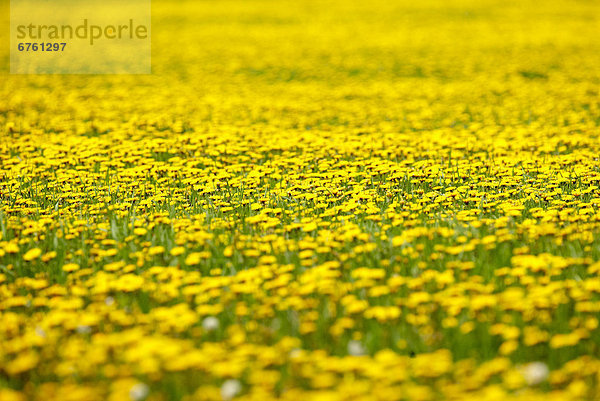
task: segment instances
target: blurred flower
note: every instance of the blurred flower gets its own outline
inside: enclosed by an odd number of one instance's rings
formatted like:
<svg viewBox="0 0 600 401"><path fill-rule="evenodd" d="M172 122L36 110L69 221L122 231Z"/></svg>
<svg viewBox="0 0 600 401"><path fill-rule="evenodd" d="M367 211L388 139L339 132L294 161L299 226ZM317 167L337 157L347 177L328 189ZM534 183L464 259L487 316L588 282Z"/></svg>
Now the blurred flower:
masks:
<svg viewBox="0 0 600 401"><path fill-rule="evenodd" d="M520 367L519 369L525 380L529 386L534 386L541 383L547 379L549 374L549 369L545 363L541 362L532 362L527 364Z"/></svg>
<svg viewBox="0 0 600 401"><path fill-rule="evenodd" d="M134 401L138 401L143 400L146 398L149 393L149 388L146 384L142 383L135 383L131 388L129 392L130 399Z"/></svg>
<svg viewBox="0 0 600 401"><path fill-rule="evenodd" d="M353 356L361 356L366 354L366 351L361 342L354 340L352 340L348 342L347 350L348 348L348 353Z"/></svg>
<svg viewBox="0 0 600 401"><path fill-rule="evenodd" d="M241 390L241 385L239 381L234 379L229 379L224 382L221 387L221 395L223 400L229 400L236 396Z"/></svg>
<svg viewBox="0 0 600 401"><path fill-rule="evenodd" d="M220 324L219 321L216 317L212 316L208 316L203 320L202 325L203 329L207 331L213 331L218 329Z"/></svg>

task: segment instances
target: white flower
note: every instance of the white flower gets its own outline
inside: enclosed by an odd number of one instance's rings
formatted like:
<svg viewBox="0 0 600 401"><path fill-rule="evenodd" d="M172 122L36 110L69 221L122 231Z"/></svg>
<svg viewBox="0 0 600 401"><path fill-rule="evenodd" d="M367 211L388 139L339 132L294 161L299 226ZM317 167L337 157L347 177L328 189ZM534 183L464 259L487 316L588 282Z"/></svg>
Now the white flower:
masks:
<svg viewBox="0 0 600 401"><path fill-rule="evenodd" d="M549 370L546 364L542 362L532 362L527 364L520 367L520 371L528 385L531 386L537 385L546 380L549 374Z"/></svg>
<svg viewBox="0 0 600 401"><path fill-rule="evenodd" d="M39 337L46 338L46 333L44 329L39 326L36 326L35 331L35 332Z"/></svg>
<svg viewBox="0 0 600 401"><path fill-rule="evenodd" d="M82 334L89 334L91 331L91 327L87 325L78 325L76 328L77 333Z"/></svg>
<svg viewBox="0 0 600 401"><path fill-rule="evenodd" d="M241 390L241 385L239 381L234 379L230 379L225 381L222 385L220 390L223 400L230 400L238 394Z"/></svg>
<svg viewBox="0 0 600 401"><path fill-rule="evenodd" d="M217 330L218 329L220 324L218 319L216 317L210 316L204 319L202 323L202 326L204 330L209 331Z"/></svg>
<svg viewBox="0 0 600 401"><path fill-rule="evenodd" d="M298 358L301 356L302 356L303 352L302 350L298 348L293 348L289 353L289 357L293 359Z"/></svg>
<svg viewBox="0 0 600 401"><path fill-rule="evenodd" d="M105 304L108 306L112 306L114 303L114 298L110 296L107 296L105 300Z"/></svg>
<svg viewBox="0 0 600 401"><path fill-rule="evenodd" d="M149 393L149 388L146 384L142 383L135 383L131 388L129 392L129 396L131 400L136 401L140 401L146 398Z"/></svg>
<svg viewBox="0 0 600 401"><path fill-rule="evenodd" d="M362 344L358 341L352 340L348 342L347 350L348 348L348 353L353 356L358 356L365 355L366 351Z"/></svg>

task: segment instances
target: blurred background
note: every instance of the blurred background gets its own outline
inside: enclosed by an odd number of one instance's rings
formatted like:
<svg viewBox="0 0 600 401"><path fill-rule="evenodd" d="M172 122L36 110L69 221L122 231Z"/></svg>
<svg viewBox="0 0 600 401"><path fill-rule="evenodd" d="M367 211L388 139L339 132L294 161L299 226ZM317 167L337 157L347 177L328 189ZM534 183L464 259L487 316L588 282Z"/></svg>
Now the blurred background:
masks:
<svg viewBox="0 0 600 401"><path fill-rule="evenodd" d="M152 75L138 76L116 75L96 76L2 76L0 86L0 119L17 119L24 113L40 112L39 123L49 118L61 119L64 131L74 129L70 121L94 119L100 130L114 128L133 117L161 121L165 127L175 120L187 127L250 126L267 129L280 128L297 130L353 127L400 131L425 130L478 124L503 126L535 121L550 113L559 119L586 108L595 110L600 79L600 3L593 1L513 1L429 0L425 1L259 0L183 1L155 0L152 4ZM8 43L3 29L1 63L8 72ZM8 1L2 1L3 17L8 15Z"/></svg>

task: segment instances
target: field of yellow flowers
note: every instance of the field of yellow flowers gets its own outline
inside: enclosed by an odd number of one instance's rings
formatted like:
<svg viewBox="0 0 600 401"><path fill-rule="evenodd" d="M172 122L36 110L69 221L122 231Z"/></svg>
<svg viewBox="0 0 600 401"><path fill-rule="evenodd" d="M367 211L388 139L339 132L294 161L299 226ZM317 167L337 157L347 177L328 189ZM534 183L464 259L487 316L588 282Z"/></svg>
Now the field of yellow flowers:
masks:
<svg viewBox="0 0 600 401"><path fill-rule="evenodd" d="M0 401L49 400L291 400L578 400L600 398L600 3L593 1L428 0L424 1L268 0L178 1L153 1L153 75L136 76L3 75L0 85Z"/></svg>

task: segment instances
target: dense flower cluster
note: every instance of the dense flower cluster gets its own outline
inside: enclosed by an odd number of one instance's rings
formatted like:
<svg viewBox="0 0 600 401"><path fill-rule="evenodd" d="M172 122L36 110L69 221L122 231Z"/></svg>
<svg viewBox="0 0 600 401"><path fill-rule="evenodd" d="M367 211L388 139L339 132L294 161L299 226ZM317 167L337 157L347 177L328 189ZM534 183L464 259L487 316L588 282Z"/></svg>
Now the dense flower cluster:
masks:
<svg viewBox="0 0 600 401"><path fill-rule="evenodd" d="M10 76L0 86L0 400L119 400L409 400L468 399L574 400L600 397L600 101L600 37L597 33L600 6L593 2L501 3L489 1L264 1L177 2L153 1L153 76Z"/></svg>

